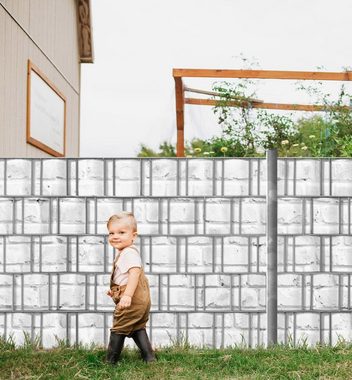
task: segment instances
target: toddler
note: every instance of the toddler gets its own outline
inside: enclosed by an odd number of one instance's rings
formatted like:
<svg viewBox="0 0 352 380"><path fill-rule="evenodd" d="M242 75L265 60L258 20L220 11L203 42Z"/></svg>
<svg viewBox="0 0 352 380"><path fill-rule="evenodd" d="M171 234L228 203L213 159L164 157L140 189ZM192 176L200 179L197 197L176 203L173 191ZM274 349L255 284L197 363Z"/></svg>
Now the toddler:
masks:
<svg viewBox="0 0 352 380"><path fill-rule="evenodd" d="M107 293L113 300L116 304L113 317L113 324L111 331L107 354L107 361L114 365L119 359L124 343L126 336L132 338L138 347L144 361L150 362L155 360L155 356L148 338L145 327L148 320L151 303L150 298L150 293L148 281L144 273L139 252L134 243L137 236L137 222L132 212L122 212L110 217L107 223L107 227L109 232L109 244L116 249L116 254L113 265L110 281L110 289Z"/></svg>

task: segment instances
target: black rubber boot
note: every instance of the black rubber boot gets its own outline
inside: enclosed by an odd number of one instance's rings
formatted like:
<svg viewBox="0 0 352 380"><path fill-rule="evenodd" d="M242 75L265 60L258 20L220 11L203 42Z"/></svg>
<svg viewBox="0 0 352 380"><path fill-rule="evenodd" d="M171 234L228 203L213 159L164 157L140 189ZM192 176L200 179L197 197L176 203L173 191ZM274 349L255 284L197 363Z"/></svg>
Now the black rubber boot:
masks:
<svg viewBox="0 0 352 380"><path fill-rule="evenodd" d="M118 334L111 332L110 337L106 359L107 362L111 364L116 364L116 363L119 359L121 352L123 348L124 342L126 335L120 334Z"/></svg>
<svg viewBox="0 0 352 380"><path fill-rule="evenodd" d="M154 353L150 342L145 329L141 329L134 332L131 336L136 344L140 350L142 358L145 362L151 362L156 360L155 354Z"/></svg>

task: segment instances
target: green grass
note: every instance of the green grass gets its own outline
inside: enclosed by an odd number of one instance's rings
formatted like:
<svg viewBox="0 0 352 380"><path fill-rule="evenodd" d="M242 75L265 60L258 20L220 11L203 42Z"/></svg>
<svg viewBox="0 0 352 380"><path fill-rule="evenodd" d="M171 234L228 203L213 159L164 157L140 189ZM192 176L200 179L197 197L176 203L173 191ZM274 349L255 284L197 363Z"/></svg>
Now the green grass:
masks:
<svg viewBox="0 0 352 380"><path fill-rule="evenodd" d="M352 345L341 342L334 346L317 346L309 349L306 344L296 347L279 345L268 349L263 348L249 349L236 347L232 349L197 349L184 345L175 345L169 348L164 348L157 351L158 362L147 364L143 363L137 351L124 349L120 363L116 366L110 366L104 362L106 350L100 347L85 348L81 346L68 346L63 342L59 342L58 347L48 350L40 349L38 340L33 343L26 339L24 346L17 348L11 339L5 340L0 340L0 379L127 379L131 380L136 379L252 379L352 379Z"/></svg>

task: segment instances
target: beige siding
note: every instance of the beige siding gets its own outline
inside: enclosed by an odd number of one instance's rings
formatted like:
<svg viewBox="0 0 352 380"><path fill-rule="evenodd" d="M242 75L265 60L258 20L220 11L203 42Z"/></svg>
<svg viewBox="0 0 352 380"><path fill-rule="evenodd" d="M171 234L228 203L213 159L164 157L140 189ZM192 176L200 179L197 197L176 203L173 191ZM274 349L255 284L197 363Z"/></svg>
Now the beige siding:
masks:
<svg viewBox="0 0 352 380"><path fill-rule="evenodd" d="M30 4L31 0L0 0L0 3L4 4L4 6L8 9L11 14L21 25L26 31L29 31L30 11Z"/></svg>
<svg viewBox="0 0 352 380"><path fill-rule="evenodd" d="M30 0L30 21L26 22L34 30L28 36L0 5L0 157L46 157L51 156L26 142L26 115L27 93L27 62L29 58L59 90L66 98L66 157L77 157L79 153L79 103L80 67L78 60L77 27L75 0L40 1L45 12L40 14L36 10L39 5L39 1ZM25 19L24 15L29 10L25 6L21 7L17 5L23 0L10 1L0 0L10 10L8 4L12 4L11 12L17 21ZM66 4L66 12L72 16L63 15L65 8L62 4ZM66 44L68 39L72 39L71 44ZM38 15L36 19L33 15L36 11ZM60 4L53 8L54 3ZM60 33L65 30L64 36ZM44 32L47 27L49 32ZM23 4L29 4L25 0Z"/></svg>

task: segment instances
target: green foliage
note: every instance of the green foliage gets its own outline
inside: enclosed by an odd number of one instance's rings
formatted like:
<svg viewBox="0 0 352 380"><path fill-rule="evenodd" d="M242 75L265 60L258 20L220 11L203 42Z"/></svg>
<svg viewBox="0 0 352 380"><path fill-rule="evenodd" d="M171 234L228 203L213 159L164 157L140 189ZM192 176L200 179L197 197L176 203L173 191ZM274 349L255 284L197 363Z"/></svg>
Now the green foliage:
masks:
<svg viewBox="0 0 352 380"><path fill-rule="evenodd" d="M294 142L297 137L295 137L296 133L292 119L286 116L271 114L266 111L261 111L257 113L258 120L262 128L262 131L258 133L259 137L257 141L258 145L263 147L265 149L270 149L277 148L279 156L284 150L285 154L288 151L286 146L290 147Z"/></svg>
<svg viewBox="0 0 352 380"><path fill-rule="evenodd" d="M14 342L13 335L10 335L7 339L4 336L0 336L0 352L11 351L16 349L15 340Z"/></svg>
<svg viewBox="0 0 352 380"><path fill-rule="evenodd" d="M141 149L139 153L138 152L138 157L176 157L176 153L175 146L165 141L161 144L159 146L159 152L156 152L152 149L143 144L141 144Z"/></svg>
<svg viewBox="0 0 352 380"><path fill-rule="evenodd" d="M216 97L217 104L213 109L214 114L218 117L218 123L222 128L222 139L230 141L230 145L237 147L236 152L239 144L243 146L243 152L242 156L252 156L255 152L255 134L256 126L253 117L253 111L251 105L251 99L256 96L255 90L249 93L249 88L253 85L253 81L246 79L235 83L225 82L218 82L213 85L213 90L220 94ZM236 107L231 106L235 103Z"/></svg>

